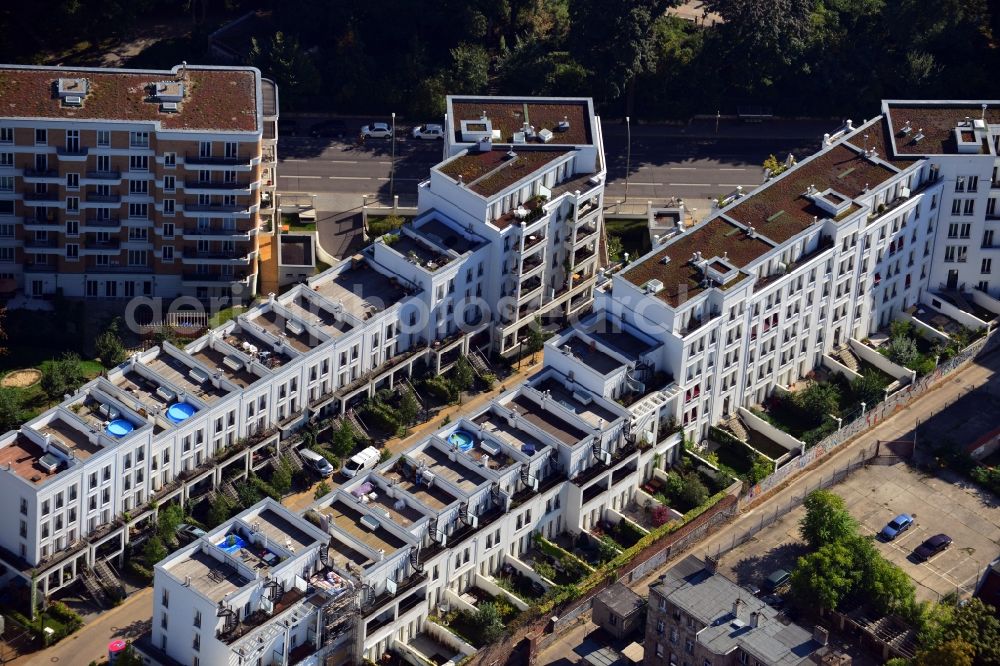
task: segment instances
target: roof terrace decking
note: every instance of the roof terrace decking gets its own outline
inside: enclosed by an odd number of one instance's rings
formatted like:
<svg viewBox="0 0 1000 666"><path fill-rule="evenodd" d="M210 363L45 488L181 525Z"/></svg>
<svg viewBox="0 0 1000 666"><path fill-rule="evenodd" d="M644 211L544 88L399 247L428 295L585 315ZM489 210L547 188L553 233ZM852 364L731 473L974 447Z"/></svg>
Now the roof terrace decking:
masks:
<svg viewBox="0 0 1000 666"><path fill-rule="evenodd" d="M437 251L425 244L405 234L400 234L397 240L390 245L392 249L410 261L427 270L433 272L446 266L453 260L450 256Z"/></svg>
<svg viewBox="0 0 1000 666"><path fill-rule="evenodd" d="M570 353L584 364L601 375L607 375L623 367L623 363L580 338L575 335L566 340L558 349Z"/></svg>
<svg viewBox="0 0 1000 666"><path fill-rule="evenodd" d="M452 461L448 454L433 446L428 446L422 451L412 456L415 461L425 464L432 473L445 479L463 491L467 492L472 491L486 483L487 479L471 469L456 461Z"/></svg>
<svg viewBox="0 0 1000 666"><path fill-rule="evenodd" d="M328 550L330 557L331 566L341 566L345 563L351 563L360 567L364 567L374 562L369 557L352 548L344 542L334 538L331 538Z"/></svg>
<svg viewBox="0 0 1000 666"><path fill-rule="evenodd" d="M304 531L270 509L265 509L255 516L248 516L247 521L255 527L259 526L259 530L269 541L286 547L290 545L297 551L307 548L317 543L317 540Z"/></svg>
<svg viewBox="0 0 1000 666"><path fill-rule="evenodd" d="M597 325L611 330L596 330L587 334L615 352L634 362L639 361L642 355L654 349L660 345L648 343L612 322L604 320Z"/></svg>
<svg viewBox="0 0 1000 666"><path fill-rule="evenodd" d="M293 356L284 349L279 351L268 342L254 335L252 330L235 327L230 333L225 336L225 342L234 349L259 361L269 369L276 369L293 360Z"/></svg>
<svg viewBox="0 0 1000 666"><path fill-rule="evenodd" d="M222 373L227 379L242 388L245 388L257 381L258 377L254 374L244 369L234 370L223 362L228 356L213 348L211 344L207 344L198 351L189 352L191 356L211 370Z"/></svg>
<svg viewBox="0 0 1000 666"><path fill-rule="evenodd" d="M228 395L229 391L214 386L210 381L196 382L191 376L191 368L175 357L161 351L156 358L144 364L156 374L161 376L179 389L197 397L207 403L211 404ZM214 365L208 365L206 369L210 376L214 370Z"/></svg>
<svg viewBox="0 0 1000 666"><path fill-rule="evenodd" d="M476 418L474 422L486 433L510 446L514 450L520 451L529 457L546 446L523 430L512 426L502 417L496 415L489 410Z"/></svg>
<svg viewBox="0 0 1000 666"><path fill-rule="evenodd" d="M190 578L190 587L217 603L229 594L240 589L249 582L231 565L215 558L203 551L204 548L213 548L202 543L196 550L174 562L168 563L166 570L179 581L186 581Z"/></svg>
<svg viewBox="0 0 1000 666"><path fill-rule="evenodd" d="M422 221L416 232L444 248L454 251L460 255L483 246L481 242L468 239L437 218L433 217Z"/></svg>
<svg viewBox="0 0 1000 666"><path fill-rule="evenodd" d="M429 486L425 483L419 483L405 476L399 470L392 469L380 474L385 478L429 508L435 511L439 511L454 503L458 499L450 493L436 485Z"/></svg>
<svg viewBox="0 0 1000 666"><path fill-rule="evenodd" d="M165 409L169 406L169 402L156 392L159 385L136 372L132 370L127 370L116 380L112 382L115 386L141 403L148 411L152 412Z"/></svg>
<svg viewBox="0 0 1000 666"><path fill-rule="evenodd" d="M48 471L38 464L44 453L43 449L25 436L18 433L11 442L0 448L0 468L5 468L21 478L34 484L39 484L58 474L60 470Z"/></svg>
<svg viewBox="0 0 1000 666"><path fill-rule="evenodd" d="M84 460L101 451L103 447L90 442L88 435L73 427L57 416L51 420L46 425L33 428L43 435L51 435L52 439L60 443L78 458Z"/></svg>
<svg viewBox="0 0 1000 666"><path fill-rule="evenodd" d="M317 326L325 333L335 338L353 330L354 326L346 321L338 320L336 314L303 296L298 294L295 298L283 304L289 311L303 321L312 323Z"/></svg>
<svg viewBox="0 0 1000 666"><path fill-rule="evenodd" d="M348 312L363 320L390 307L405 297L407 293L398 283L372 268L366 262L315 286L318 293L339 304Z"/></svg>
<svg viewBox="0 0 1000 666"><path fill-rule="evenodd" d="M320 509L321 513L327 516L340 531L357 541L377 551L381 550L387 554L392 553L406 546L405 542L382 527L372 530L360 523L363 514L338 497L330 506Z"/></svg>
<svg viewBox="0 0 1000 666"><path fill-rule="evenodd" d="M378 491L376 499L368 502L368 506L376 513L382 512L387 517L396 524L407 528L425 517L425 514L418 510L409 506L403 501L388 497L384 492Z"/></svg>
<svg viewBox="0 0 1000 666"><path fill-rule="evenodd" d="M574 413L589 424L595 427L609 423L619 418L617 414L593 401L586 404L577 399L565 386L554 377L550 376L534 386L539 391L546 392L561 405Z"/></svg>
<svg viewBox="0 0 1000 666"><path fill-rule="evenodd" d="M296 350L303 353L308 352L323 342L323 341L311 335L306 331L296 333L289 329L286 322L290 320L270 310L255 317L250 321L276 337L284 340Z"/></svg>
<svg viewBox="0 0 1000 666"><path fill-rule="evenodd" d="M507 405L530 423L550 434L557 439L567 445L574 445L589 435L588 434L552 413L545 410L526 397L518 395Z"/></svg>

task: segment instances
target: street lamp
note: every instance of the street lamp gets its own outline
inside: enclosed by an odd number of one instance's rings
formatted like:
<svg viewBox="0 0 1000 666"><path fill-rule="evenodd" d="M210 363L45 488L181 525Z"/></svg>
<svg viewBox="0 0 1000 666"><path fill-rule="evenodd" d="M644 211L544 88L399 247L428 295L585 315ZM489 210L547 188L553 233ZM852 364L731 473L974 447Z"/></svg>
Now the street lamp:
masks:
<svg viewBox="0 0 1000 666"><path fill-rule="evenodd" d="M627 158L625 180L625 202L627 203L629 188L630 157L631 146L630 135L630 116L625 117L627 133Z"/></svg>
<svg viewBox="0 0 1000 666"><path fill-rule="evenodd" d="M395 121L396 115L394 111L390 114L392 119L391 136L392 145L391 152L390 175L390 198L392 198L394 194L394 181L395 143L396 139L395 126Z"/></svg>

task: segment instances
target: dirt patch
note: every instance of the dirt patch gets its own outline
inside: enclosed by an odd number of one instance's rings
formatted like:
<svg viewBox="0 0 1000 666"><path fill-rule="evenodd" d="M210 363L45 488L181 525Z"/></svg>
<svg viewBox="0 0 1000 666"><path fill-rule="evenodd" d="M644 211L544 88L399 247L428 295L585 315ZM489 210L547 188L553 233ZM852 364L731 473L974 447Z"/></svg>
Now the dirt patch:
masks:
<svg viewBox="0 0 1000 666"><path fill-rule="evenodd" d="M7 388L26 388L31 386L38 382L42 375L41 371L34 369L23 369L13 371L9 373L0 380L0 386Z"/></svg>

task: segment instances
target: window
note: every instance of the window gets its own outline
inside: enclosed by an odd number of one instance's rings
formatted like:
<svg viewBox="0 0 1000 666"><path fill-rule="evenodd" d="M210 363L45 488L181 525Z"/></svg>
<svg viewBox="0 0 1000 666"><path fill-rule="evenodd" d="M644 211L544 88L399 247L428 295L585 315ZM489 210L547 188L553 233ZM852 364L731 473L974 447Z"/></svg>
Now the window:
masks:
<svg viewBox="0 0 1000 666"><path fill-rule="evenodd" d="M5 152L0 153L0 167L13 167L13 153Z"/></svg>
<svg viewBox="0 0 1000 666"><path fill-rule="evenodd" d="M67 213L75 214L79 214L79 204L80 200L79 197L66 197L66 207Z"/></svg>
<svg viewBox="0 0 1000 666"><path fill-rule="evenodd" d="M129 180L129 190L130 194L148 194L149 188L149 180Z"/></svg>
<svg viewBox="0 0 1000 666"><path fill-rule="evenodd" d="M130 133L130 147L145 148L149 146L149 132L140 132L134 131Z"/></svg>
<svg viewBox="0 0 1000 666"><path fill-rule="evenodd" d="M956 254L956 246L950 245L945 247L945 251L944 262L954 262Z"/></svg>
<svg viewBox="0 0 1000 666"><path fill-rule="evenodd" d="M991 266L992 258L983 258L981 264L981 274L991 274Z"/></svg>
<svg viewBox="0 0 1000 666"><path fill-rule="evenodd" d="M966 192L966 177L962 176L957 176L955 184L955 192Z"/></svg>
<svg viewBox="0 0 1000 666"><path fill-rule="evenodd" d="M961 199L956 198L952 202L952 206L951 215L959 215L961 212Z"/></svg>
<svg viewBox="0 0 1000 666"><path fill-rule="evenodd" d="M133 266L147 266L147 252L144 250L128 250L128 265Z"/></svg>
<svg viewBox="0 0 1000 666"><path fill-rule="evenodd" d="M172 262L174 258L174 247L168 245L162 247L161 251L162 255L162 260L165 262Z"/></svg>
<svg viewBox="0 0 1000 666"><path fill-rule="evenodd" d="M175 176L164 176L163 181L163 187L164 191L169 192L175 191Z"/></svg>
<svg viewBox="0 0 1000 666"><path fill-rule="evenodd" d="M164 238L173 238L175 234L175 227L173 222L167 222L162 225L163 235Z"/></svg>
<svg viewBox="0 0 1000 666"><path fill-rule="evenodd" d="M192 645L193 650L198 651L200 650L200 634L195 632Z"/></svg>
<svg viewBox="0 0 1000 666"><path fill-rule="evenodd" d="M168 168L174 168L176 165L176 153L168 152L164 154L164 166Z"/></svg>
<svg viewBox="0 0 1000 666"><path fill-rule="evenodd" d="M79 245L74 243L75 244L66 244L66 257L69 259L79 259Z"/></svg>
<svg viewBox="0 0 1000 666"><path fill-rule="evenodd" d="M963 214L966 216L971 216L974 214L975 204L975 199L967 199L964 203L964 207Z"/></svg>
<svg viewBox="0 0 1000 666"><path fill-rule="evenodd" d="M79 173L66 173L66 188L70 190L78 190L80 186L79 181Z"/></svg>
<svg viewBox="0 0 1000 666"><path fill-rule="evenodd" d="M166 613L162 613L161 616L161 627L163 630L167 630L168 626L168 617Z"/></svg>
<svg viewBox="0 0 1000 666"><path fill-rule="evenodd" d="M111 134L109 130L97 130L97 147L110 147L111 143Z"/></svg>
<svg viewBox="0 0 1000 666"><path fill-rule="evenodd" d="M983 236L982 247L989 248L993 246L994 230L986 230Z"/></svg>
<svg viewBox="0 0 1000 666"><path fill-rule="evenodd" d="M148 156L140 155L132 155L130 158L130 169L134 171L148 171Z"/></svg>
<svg viewBox="0 0 1000 666"><path fill-rule="evenodd" d="M0 192L14 192L14 176L0 176Z"/></svg>
<svg viewBox="0 0 1000 666"><path fill-rule="evenodd" d="M133 203L129 203L129 218L148 219L148 204Z"/></svg>
<svg viewBox="0 0 1000 666"><path fill-rule="evenodd" d="M977 192L978 188L978 176L969 176L967 182L967 191L971 193Z"/></svg>
<svg viewBox="0 0 1000 666"><path fill-rule="evenodd" d="M9 127L0 127L0 143L4 143L6 144L13 143L14 137L13 128Z"/></svg>
<svg viewBox="0 0 1000 666"><path fill-rule="evenodd" d="M175 199L163 199L163 215L175 215Z"/></svg>
<svg viewBox="0 0 1000 666"><path fill-rule="evenodd" d="M35 129L35 145L47 145L48 141L47 136L47 129Z"/></svg>

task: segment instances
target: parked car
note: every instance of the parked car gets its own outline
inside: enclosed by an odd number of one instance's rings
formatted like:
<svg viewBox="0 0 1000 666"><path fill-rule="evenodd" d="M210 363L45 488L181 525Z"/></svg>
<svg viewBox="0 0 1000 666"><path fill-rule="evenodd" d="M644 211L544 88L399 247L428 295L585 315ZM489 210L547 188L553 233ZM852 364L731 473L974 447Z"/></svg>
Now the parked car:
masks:
<svg viewBox="0 0 1000 666"><path fill-rule="evenodd" d="M302 449L298 452L304 464L314 472L323 477L328 477L332 475L334 471L332 464L323 456L309 449Z"/></svg>
<svg viewBox="0 0 1000 666"><path fill-rule="evenodd" d="M376 122L363 126L361 129L361 135L365 138L391 138L392 134L392 129L387 123L381 122Z"/></svg>
<svg viewBox="0 0 1000 666"><path fill-rule="evenodd" d="M189 524L180 524L177 529L177 535L179 540L183 543L190 543L198 539L206 534L205 530Z"/></svg>
<svg viewBox="0 0 1000 666"><path fill-rule="evenodd" d="M427 124L414 127L412 131L412 136L414 139L433 140L440 140L444 138L444 127L438 124Z"/></svg>
<svg viewBox="0 0 1000 666"><path fill-rule="evenodd" d="M374 447L369 446L351 457L342 467L342 474L348 478L353 478L364 471L372 468L377 464L381 454L379 450Z"/></svg>
<svg viewBox="0 0 1000 666"><path fill-rule="evenodd" d="M945 534L941 533L928 538L914 550L914 555L918 561L925 561L942 552L948 548L953 542L952 538Z"/></svg>
<svg viewBox="0 0 1000 666"><path fill-rule="evenodd" d="M752 584L747 584L743 586L743 589L755 597L759 597L762 591L761 588L756 585Z"/></svg>
<svg viewBox="0 0 1000 666"><path fill-rule="evenodd" d="M346 135L347 129L346 123L340 119L327 119L313 126L310 131L311 135L317 137L342 137Z"/></svg>
<svg viewBox="0 0 1000 666"><path fill-rule="evenodd" d="M784 604L784 599L780 595L774 594L769 594L761 597L761 601L775 609L780 609Z"/></svg>
<svg viewBox="0 0 1000 666"><path fill-rule="evenodd" d="M900 514L892 520L883 528L879 534L881 537L888 541L894 540L900 534L904 532L912 526L914 522L914 518L908 514Z"/></svg>
<svg viewBox="0 0 1000 666"><path fill-rule="evenodd" d="M791 574L787 570L781 569L777 569L769 575L765 581L764 588L771 594L783 586L789 581Z"/></svg>

